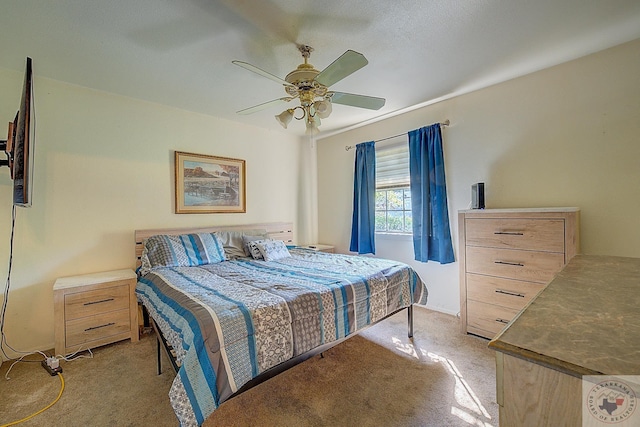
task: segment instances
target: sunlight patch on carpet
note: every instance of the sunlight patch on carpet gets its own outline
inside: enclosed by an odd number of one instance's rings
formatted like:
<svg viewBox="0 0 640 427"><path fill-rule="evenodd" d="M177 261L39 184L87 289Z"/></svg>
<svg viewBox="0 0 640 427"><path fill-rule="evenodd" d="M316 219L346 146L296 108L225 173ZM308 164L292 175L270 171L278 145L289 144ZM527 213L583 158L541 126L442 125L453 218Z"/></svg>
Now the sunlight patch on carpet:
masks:
<svg viewBox="0 0 640 427"><path fill-rule="evenodd" d="M494 427L494 425L483 421L468 413L456 407L451 407L451 414L459 418L463 421L471 425L481 427Z"/></svg>
<svg viewBox="0 0 640 427"><path fill-rule="evenodd" d="M491 423L491 416L471 387L469 385L453 361L445 357L427 351L423 349L418 349L411 343L404 342L395 336L390 339L394 345L396 350L418 360L429 360L443 364L455 380L454 397L459 407L452 406L451 410L451 414L472 426L487 427L493 427L496 425Z"/></svg>
<svg viewBox="0 0 640 427"><path fill-rule="evenodd" d="M398 338L394 336L393 338L392 336L392 341L395 346L397 350L410 356L416 359L420 359L413 344L409 343L404 343Z"/></svg>
<svg viewBox="0 0 640 427"><path fill-rule="evenodd" d="M432 360L443 364L453 376L455 380L455 387L454 394L456 402L463 408L452 407L451 413L469 424L484 427L491 427L494 425L484 420L492 420L490 415L480 400L466 381L452 360L446 358L430 352L421 349L422 354L429 357Z"/></svg>

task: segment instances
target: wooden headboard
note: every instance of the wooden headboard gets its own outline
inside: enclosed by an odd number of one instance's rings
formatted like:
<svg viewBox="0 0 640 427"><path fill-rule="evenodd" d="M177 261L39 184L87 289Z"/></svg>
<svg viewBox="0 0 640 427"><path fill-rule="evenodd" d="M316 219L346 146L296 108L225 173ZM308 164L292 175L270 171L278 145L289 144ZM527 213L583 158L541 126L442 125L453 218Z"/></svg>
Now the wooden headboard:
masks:
<svg viewBox="0 0 640 427"><path fill-rule="evenodd" d="M187 228L157 229L135 230L135 245L136 267L140 267L140 259L142 254L144 241L151 236L160 234L175 235L191 233L208 233L218 231L230 231L247 230L262 229L266 230L271 239L281 240L288 244L293 244L293 223L283 222L278 222L274 223L261 223L226 226L201 227Z"/></svg>

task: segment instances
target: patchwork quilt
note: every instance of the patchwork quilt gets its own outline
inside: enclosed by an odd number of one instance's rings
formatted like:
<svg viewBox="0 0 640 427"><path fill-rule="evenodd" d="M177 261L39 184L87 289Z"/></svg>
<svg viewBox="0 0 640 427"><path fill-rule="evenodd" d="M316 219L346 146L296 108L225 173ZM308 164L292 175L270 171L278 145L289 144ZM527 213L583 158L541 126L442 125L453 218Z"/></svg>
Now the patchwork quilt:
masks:
<svg viewBox="0 0 640 427"><path fill-rule="evenodd" d="M301 249L290 249L290 256L271 261L245 258L195 266L152 267L138 277L137 295L174 349L180 368L170 390L170 401L182 426L199 426L221 404L246 383L270 368L324 344L344 338L413 303L426 304L427 290L415 272L407 265L394 261L369 257L325 253Z"/></svg>

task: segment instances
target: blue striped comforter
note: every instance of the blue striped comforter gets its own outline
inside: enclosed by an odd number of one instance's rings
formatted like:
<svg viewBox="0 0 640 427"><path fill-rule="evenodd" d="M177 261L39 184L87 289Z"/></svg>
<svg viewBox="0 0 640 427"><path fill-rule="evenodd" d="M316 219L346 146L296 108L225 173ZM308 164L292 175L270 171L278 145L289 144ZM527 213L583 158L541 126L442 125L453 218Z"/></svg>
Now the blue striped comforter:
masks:
<svg viewBox="0 0 640 427"><path fill-rule="evenodd" d="M290 257L268 262L247 258L193 267L170 267L155 268L138 279L137 294L175 351L180 368L170 391L170 401L182 426L200 425L223 402L250 380L270 368L324 344L341 339L413 303L426 304L427 290L415 272L405 264L377 258L332 254L292 248Z"/></svg>

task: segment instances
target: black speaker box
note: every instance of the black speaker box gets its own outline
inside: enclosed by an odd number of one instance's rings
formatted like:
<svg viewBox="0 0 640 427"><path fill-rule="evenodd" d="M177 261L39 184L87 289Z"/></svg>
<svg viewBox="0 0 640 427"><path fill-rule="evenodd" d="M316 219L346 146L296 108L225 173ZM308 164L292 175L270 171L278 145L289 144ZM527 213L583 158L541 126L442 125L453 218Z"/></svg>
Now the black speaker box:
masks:
<svg viewBox="0 0 640 427"><path fill-rule="evenodd" d="M485 200L484 183L477 183L472 185L472 209L485 209Z"/></svg>

